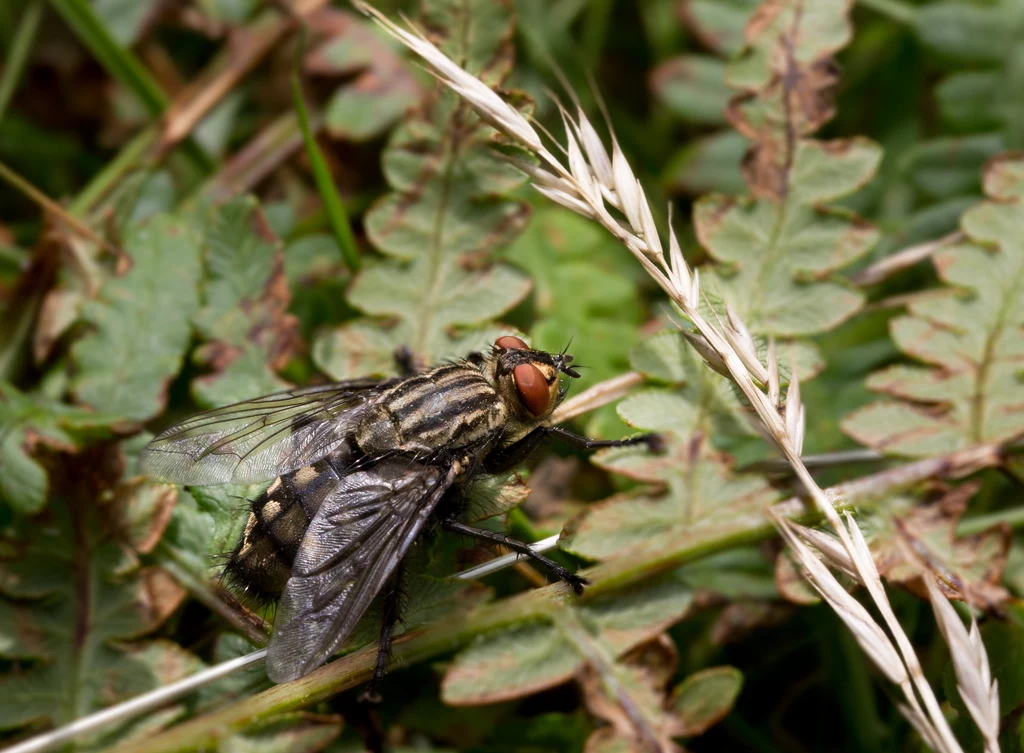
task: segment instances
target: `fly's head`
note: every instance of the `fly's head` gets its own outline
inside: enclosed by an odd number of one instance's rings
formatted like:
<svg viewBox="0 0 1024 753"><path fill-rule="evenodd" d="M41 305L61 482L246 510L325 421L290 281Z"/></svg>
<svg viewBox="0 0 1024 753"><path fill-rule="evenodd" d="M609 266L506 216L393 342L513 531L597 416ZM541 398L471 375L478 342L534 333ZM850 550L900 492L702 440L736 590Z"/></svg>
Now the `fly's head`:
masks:
<svg viewBox="0 0 1024 753"><path fill-rule="evenodd" d="M502 336L495 342L491 357L492 378L505 404L509 409L509 414L525 425L536 425L548 417L567 394L568 387L562 384L560 374L576 379L581 375L570 365L574 357L565 353L551 353L532 349L520 338L512 336Z"/></svg>

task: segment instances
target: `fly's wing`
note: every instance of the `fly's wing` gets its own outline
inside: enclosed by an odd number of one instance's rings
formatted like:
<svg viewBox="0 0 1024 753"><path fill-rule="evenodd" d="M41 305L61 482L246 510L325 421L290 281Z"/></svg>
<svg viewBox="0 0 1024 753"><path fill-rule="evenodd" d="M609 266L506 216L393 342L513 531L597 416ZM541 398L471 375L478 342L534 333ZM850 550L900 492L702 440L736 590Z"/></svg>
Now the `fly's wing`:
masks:
<svg viewBox="0 0 1024 753"><path fill-rule="evenodd" d="M207 485L225 483L251 484L269 480L317 461L339 446L354 428L366 410L391 382L376 380L358 380L277 393L198 414L166 430L151 441L143 451L139 461L142 472L159 479L189 485Z"/></svg>
<svg viewBox="0 0 1024 753"><path fill-rule="evenodd" d="M405 555L446 490L455 479L455 469L421 464L405 458L382 461L368 470L349 474L322 504L305 534L277 609L273 635L268 647L267 666L268 676L277 683L302 677L325 662L346 640L374 598Z"/></svg>

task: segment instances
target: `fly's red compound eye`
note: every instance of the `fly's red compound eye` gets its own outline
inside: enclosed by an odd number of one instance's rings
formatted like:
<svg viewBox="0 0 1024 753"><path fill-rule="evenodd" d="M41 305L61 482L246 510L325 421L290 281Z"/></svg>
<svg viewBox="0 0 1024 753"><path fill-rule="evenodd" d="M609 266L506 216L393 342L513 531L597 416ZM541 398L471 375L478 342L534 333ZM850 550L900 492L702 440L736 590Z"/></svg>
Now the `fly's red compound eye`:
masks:
<svg viewBox="0 0 1024 753"><path fill-rule="evenodd" d="M521 339L515 336L501 336L495 342L495 347L502 349L529 349L529 346Z"/></svg>
<svg viewBox="0 0 1024 753"><path fill-rule="evenodd" d="M541 371L531 363L524 363L516 366L513 371L513 378L521 400L530 413L535 416L542 415L548 408L550 397L549 387Z"/></svg>

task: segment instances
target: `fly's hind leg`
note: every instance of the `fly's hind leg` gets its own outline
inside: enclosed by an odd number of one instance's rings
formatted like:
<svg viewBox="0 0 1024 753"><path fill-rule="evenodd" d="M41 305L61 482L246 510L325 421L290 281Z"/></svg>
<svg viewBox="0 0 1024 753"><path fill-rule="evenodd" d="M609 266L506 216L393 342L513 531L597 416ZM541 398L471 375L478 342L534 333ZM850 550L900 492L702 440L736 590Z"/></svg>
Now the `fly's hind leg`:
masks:
<svg viewBox="0 0 1024 753"><path fill-rule="evenodd" d="M461 534L492 543L500 544L541 564L570 586L577 595L583 594L584 586L589 582L584 578L571 572L554 561L533 550L530 545L504 534L476 528L449 517L443 520L441 525L446 530Z"/></svg>
<svg viewBox="0 0 1024 753"><path fill-rule="evenodd" d="M381 626L378 643L378 651L372 676L365 689L358 699L364 702L379 703L381 699L379 689L388 665L391 655L394 627L401 619L404 567L400 562L390 579L382 603Z"/></svg>

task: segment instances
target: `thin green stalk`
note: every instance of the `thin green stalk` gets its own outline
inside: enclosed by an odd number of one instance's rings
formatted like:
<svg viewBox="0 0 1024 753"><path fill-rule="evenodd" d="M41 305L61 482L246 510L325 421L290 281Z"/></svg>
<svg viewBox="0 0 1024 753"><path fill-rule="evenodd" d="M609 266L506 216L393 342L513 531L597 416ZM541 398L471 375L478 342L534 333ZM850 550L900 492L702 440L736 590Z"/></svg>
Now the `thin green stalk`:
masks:
<svg viewBox="0 0 1024 753"><path fill-rule="evenodd" d="M22 193L39 206L64 222L81 236L109 250L117 252L116 247L106 241L93 231L90 227L71 215L59 204L53 200L27 180L0 161L0 179Z"/></svg>
<svg viewBox="0 0 1024 753"><path fill-rule="evenodd" d="M344 206L334 184L330 170L317 144L310 123L309 115L305 105L298 73L293 71L291 82L294 105L305 146L311 165L315 182L334 236L346 264L353 273L358 272L360 265L360 257Z"/></svg>
<svg viewBox="0 0 1024 753"><path fill-rule="evenodd" d="M79 193L68 207L68 211L75 216L84 218L105 195L109 193L120 179L129 171L134 168L156 142L159 134L158 127L153 125L140 132L110 161L90 181Z"/></svg>
<svg viewBox="0 0 1024 753"><path fill-rule="evenodd" d="M588 69L595 69L605 45L612 6L611 0L589 0L584 18L582 41L583 54Z"/></svg>
<svg viewBox="0 0 1024 753"><path fill-rule="evenodd" d="M30 51L36 37L44 9L43 0L35 0L24 11L14 35L0 78L0 122L4 117L5 113L27 63Z"/></svg>
<svg viewBox="0 0 1024 753"><path fill-rule="evenodd" d="M53 6L107 71L134 93L153 116L160 116L170 100L149 72L135 56L117 43L85 0L49 0Z"/></svg>

